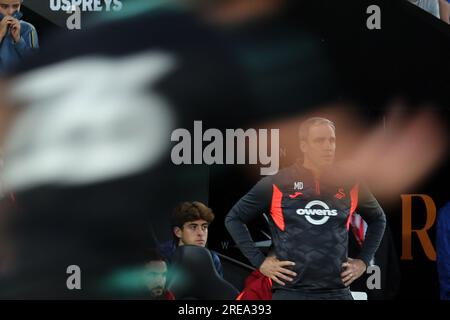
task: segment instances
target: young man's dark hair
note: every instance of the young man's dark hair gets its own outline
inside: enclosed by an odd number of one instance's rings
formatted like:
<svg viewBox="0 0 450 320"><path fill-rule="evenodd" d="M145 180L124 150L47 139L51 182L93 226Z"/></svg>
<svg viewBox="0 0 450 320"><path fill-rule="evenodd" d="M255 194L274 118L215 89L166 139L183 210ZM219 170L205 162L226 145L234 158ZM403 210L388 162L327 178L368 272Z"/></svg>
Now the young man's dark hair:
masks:
<svg viewBox="0 0 450 320"><path fill-rule="evenodd" d="M160 247L162 254L170 261L173 254L178 246L187 245L195 245L205 247L207 243L209 225L214 221L214 214L211 209L201 202L194 201L192 202L182 202L176 206L171 217L171 225L174 241L163 243ZM211 251L212 258L217 271L222 277L223 275L222 265L219 258L215 252Z"/></svg>
<svg viewBox="0 0 450 320"><path fill-rule="evenodd" d="M171 218L171 227L177 227L181 228L187 222L198 220L206 220L209 224L212 223L215 217L211 209L202 203L197 201L191 202L183 202L178 205L174 210L173 214Z"/></svg>
<svg viewBox="0 0 450 320"><path fill-rule="evenodd" d="M174 235L177 246L186 244L191 245L198 245L204 247L206 244L208 236L208 229L210 224L214 219L214 215L211 209L202 203L195 201L193 202L184 202L179 204L175 209L171 218L171 222L173 234Z"/></svg>

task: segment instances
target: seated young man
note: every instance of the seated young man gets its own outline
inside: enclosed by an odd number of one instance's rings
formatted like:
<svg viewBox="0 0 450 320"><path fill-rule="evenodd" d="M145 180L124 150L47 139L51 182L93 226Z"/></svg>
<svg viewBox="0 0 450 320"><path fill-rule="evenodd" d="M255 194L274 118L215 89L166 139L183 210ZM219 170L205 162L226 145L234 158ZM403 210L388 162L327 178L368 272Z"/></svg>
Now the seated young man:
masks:
<svg viewBox="0 0 450 320"><path fill-rule="evenodd" d="M31 24L22 20L21 19L22 15L20 11L23 0L0 0L0 72L7 70L14 66L27 56L35 52L39 47L37 33L35 27Z"/></svg>
<svg viewBox="0 0 450 320"><path fill-rule="evenodd" d="M179 204L175 209L171 218L171 224L174 240L164 243L160 247L160 251L169 262L178 246L189 245L194 245L204 247L206 246L208 237L208 228L214 219L214 215L211 209L202 203L195 201L193 202L184 202ZM212 258L216 269L219 275L223 277L223 269L218 255L213 251L211 251Z"/></svg>

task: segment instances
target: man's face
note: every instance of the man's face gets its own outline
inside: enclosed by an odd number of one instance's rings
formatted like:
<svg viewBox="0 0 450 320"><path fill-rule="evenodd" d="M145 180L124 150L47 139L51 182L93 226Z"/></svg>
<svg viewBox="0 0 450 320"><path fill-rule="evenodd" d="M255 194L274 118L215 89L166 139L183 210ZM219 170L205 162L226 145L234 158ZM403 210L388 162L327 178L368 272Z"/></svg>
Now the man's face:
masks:
<svg viewBox="0 0 450 320"><path fill-rule="evenodd" d="M164 292L166 283L167 271L167 264L163 261L151 261L146 265L146 270L148 277L148 281L147 286L153 298L160 297Z"/></svg>
<svg viewBox="0 0 450 320"><path fill-rule="evenodd" d="M5 16L12 16L16 11L20 11L21 3L21 1L19 0L0 0L0 13Z"/></svg>
<svg viewBox="0 0 450 320"><path fill-rule="evenodd" d="M175 227L174 230L175 234L179 239L179 245L195 245L205 247L207 241L208 235L208 227L209 225L207 221L201 219L196 221L186 222L182 228Z"/></svg>
<svg viewBox="0 0 450 320"><path fill-rule="evenodd" d="M333 129L330 125L326 124L321 124L319 125L311 126L306 140L301 141L301 149L306 159L311 163L312 163L319 168L330 166L334 162L336 145L336 140L335 133Z"/></svg>

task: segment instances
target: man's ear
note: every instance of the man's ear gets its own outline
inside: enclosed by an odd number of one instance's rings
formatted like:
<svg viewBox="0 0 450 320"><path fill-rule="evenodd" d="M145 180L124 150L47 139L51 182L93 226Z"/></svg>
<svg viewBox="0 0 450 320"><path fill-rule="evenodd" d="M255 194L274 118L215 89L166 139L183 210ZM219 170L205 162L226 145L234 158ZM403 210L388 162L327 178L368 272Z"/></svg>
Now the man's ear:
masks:
<svg viewBox="0 0 450 320"><path fill-rule="evenodd" d="M182 230L181 228L176 226L176 227L173 228L173 232L178 239L181 239L182 235Z"/></svg>
<svg viewBox="0 0 450 320"><path fill-rule="evenodd" d="M300 149L302 153L305 153L306 151L307 145L306 141L302 140L300 142Z"/></svg>

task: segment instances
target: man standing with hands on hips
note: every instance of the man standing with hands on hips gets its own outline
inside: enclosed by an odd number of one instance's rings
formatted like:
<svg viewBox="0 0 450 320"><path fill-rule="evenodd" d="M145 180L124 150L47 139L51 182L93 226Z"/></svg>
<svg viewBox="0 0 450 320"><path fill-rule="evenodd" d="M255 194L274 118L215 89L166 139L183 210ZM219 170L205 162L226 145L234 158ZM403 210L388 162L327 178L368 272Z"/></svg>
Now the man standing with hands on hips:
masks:
<svg viewBox="0 0 450 320"><path fill-rule="evenodd" d="M335 124L327 119L315 117L307 120L301 124L299 132L300 146L304 159L272 176L264 177L243 197L232 207L225 220L226 227L242 252L254 266L273 281L273 300L319 300L323 299L342 300L352 300L349 285L363 274L370 263L379 245L385 230L386 220L383 210L370 192L362 183L344 175L334 164L336 144ZM246 226L251 220L264 213L270 213L269 220L275 257L266 257L255 245ZM355 211L359 213L368 224L365 241L359 256L355 259L348 258L348 232L352 215Z"/></svg>
<svg viewBox="0 0 450 320"><path fill-rule="evenodd" d="M22 20L22 14L20 10L23 0L0 0L0 72L4 72L17 65L22 60L36 51L39 47L37 33L35 27L31 24Z"/></svg>

